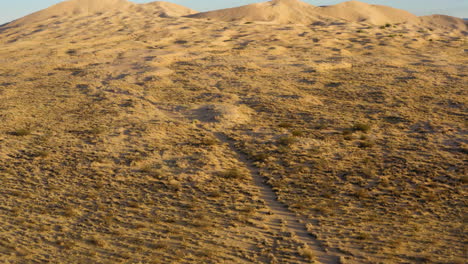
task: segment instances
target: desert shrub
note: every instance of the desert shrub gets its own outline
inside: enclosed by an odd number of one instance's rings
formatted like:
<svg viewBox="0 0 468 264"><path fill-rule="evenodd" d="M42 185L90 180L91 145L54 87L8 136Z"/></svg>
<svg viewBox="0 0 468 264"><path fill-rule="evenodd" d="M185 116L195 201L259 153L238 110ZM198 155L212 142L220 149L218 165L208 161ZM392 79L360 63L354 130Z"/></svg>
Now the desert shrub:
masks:
<svg viewBox="0 0 468 264"><path fill-rule="evenodd" d="M259 154L255 154L253 157L255 161L259 161L262 162L268 159L269 155L266 153L257 153Z"/></svg>
<svg viewBox="0 0 468 264"><path fill-rule="evenodd" d="M370 148L374 146L375 144L375 142L369 139L365 140L362 141L358 143L360 144L358 146L361 148Z"/></svg>
<svg viewBox="0 0 468 264"><path fill-rule="evenodd" d="M239 169L235 168L230 168L220 173L220 176L227 179L240 179L244 178L244 175Z"/></svg>
<svg viewBox="0 0 468 264"><path fill-rule="evenodd" d="M33 132L30 129L26 128L21 128L23 129L18 129L10 133L13 135L16 136L26 136L31 134Z"/></svg>
<svg viewBox="0 0 468 264"><path fill-rule="evenodd" d="M278 127L283 128L291 128L293 125L291 123L287 122L281 122L278 126Z"/></svg>
<svg viewBox="0 0 468 264"><path fill-rule="evenodd" d="M185 40L177 40L173 42L176 44L182 44L180 45L185 44L186 44L189 42Z"/></svg>
<svg viewBox="0 0 468 264"><path fill-rule="evenodd" d="M291 136L283 136L278 139L278 144L282 146L289 146L297 142L297 139L295 137Z"/></svg>
<svg viewBox="0 0 468 264"><path fill-rule="evenodd" d="M368 124L361 123L357 123L353 125L352 130L355 131L360 131L366 133L370 131L371 130L371 126Z"/></svg>
<svg viewBox="0 0 468 264"><path fill-rule="evenodd" d="M315 259L315 257L316 257L314 253L309 247L305 246L304 246L298 249L299 254L305 258L311 261Z"/></svg>
<svg viewBox="0 0 468 264"><path fill-rule="evenodd" d="M367 240L371 237L367 234L365 233L361 233L357 234L356 238L359 240Z"/></svg>
<svg viewBox="0 0 468 264"><path fill-rule="evenodd" d="M301 137L305 136L305 132L301 130L294 130L290 133L294 136L297 137Z"/></svg>
<svg viewBox="0 0 468 264"><path fill-rule="evenodd" d="M89 133L93 135L98 135L103 134L106 130L106 128L101 126L95 126L90 129Z"/></svg>
<svg viewBox="0 0 468 264"><path fill-rule="evenodd" d="M201 141L200 143L201 145L210 146L216 145L220 142L215 138L211 137L204 137Z"/></svg>

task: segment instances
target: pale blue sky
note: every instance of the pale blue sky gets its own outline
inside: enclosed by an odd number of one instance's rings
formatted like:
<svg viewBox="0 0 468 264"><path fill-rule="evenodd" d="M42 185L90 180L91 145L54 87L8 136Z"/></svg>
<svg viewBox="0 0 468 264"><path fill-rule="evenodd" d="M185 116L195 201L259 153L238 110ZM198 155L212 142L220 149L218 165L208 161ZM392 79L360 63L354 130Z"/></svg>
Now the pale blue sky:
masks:
<svg viewBox="0 0 468 264"><path fill-rule="evenodd" d="M445 14L460 17L468 18L468 0L360 0L368 3L386 5L407 10L417 15L440 14ZM8 22L60 2L62 0L0 0L0 24ZM166 1L175 3L189 7L198 11L204 11L243 5L258 2L263 2L267 0L166 0ZM340 0L302 0L316 6L335 4L344 1ZM137 3L152 2L151 0L132 0Z"/></svg>

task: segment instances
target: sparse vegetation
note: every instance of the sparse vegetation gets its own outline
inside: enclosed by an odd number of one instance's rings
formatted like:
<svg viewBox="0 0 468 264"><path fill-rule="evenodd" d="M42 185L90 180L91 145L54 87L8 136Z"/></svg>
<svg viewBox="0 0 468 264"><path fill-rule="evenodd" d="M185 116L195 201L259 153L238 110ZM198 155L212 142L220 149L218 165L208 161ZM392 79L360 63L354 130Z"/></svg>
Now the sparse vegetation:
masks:
<svg viewBox="0 0 468 264"><path fill-rule="evenodd" d="M361 123L357 123L353 125L352 128L353 131L360 131L366 133L370 131L371 130L371 126L368 124Z"/></svg>
<svg viewBox="0 0 468 264"><path fill-rule="evenodd" d="M221 172L220 175L222 177L228 179L241 179L245 177L245 176L239 169L235 168L231 168Z"/></svg>
<svg viewBox="0 0 468 264"><path fill-rule="evenodd" d="M278 144L281 146L290 146L298 141L297 140L295 137L291 136L280 136L282 137L278 138Z"/></svg>
<svg viewBox="0 0 468 264"><path fill-rule="evenodd" d="M20 128L22 129L18 129L10 133L15 136L22 137L30 135L33 132L30 129L26 128Z"/></svg>
<svg viewBox="0 0 468 264"><path fill-rule="evenodd" d="M305 246L298 249L300 255L307 259L307 260L311 261L315 260L316 257L314 253L311 249L306 246Z"/></svg>

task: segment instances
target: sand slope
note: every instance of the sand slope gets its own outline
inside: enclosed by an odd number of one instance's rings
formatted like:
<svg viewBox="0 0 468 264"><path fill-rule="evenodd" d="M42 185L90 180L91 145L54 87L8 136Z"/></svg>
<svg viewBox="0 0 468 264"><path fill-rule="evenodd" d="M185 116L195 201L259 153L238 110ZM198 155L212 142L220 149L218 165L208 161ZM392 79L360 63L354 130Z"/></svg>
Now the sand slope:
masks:
<svg viewBox="0 0 468 264"><path fill-rule="evenodd" d="M190 16L196 18L204 18L225 21L258 21L278 23L299 23L308 24L319 21L330 19L316 12L316 7L298 0L275 0L273 1L265 2L238 7L206 12L200 13Z"/></svg>

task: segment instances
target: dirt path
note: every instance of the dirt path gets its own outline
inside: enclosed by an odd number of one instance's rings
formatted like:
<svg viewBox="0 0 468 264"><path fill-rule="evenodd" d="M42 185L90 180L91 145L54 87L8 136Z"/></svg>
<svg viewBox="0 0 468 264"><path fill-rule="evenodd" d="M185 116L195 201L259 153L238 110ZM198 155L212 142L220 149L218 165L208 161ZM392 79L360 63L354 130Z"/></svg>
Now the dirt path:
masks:
<svg viewBox="0 0 468 264"><path fill-rule="evenodd" d="M272 212L272 218L267 225L273 230L280 232L282 225L287 227L288 231L294 234L298 240L308 247L315 257L316 263L331 264L335 264L339 263L339 258L328 253L324 250L320 244L307 230L304 224L300 222L301 218L297 216L278 200L276 195L269 184L266 183L264 178L260 175L258 170L247 157L247 156L238 149L235 145L235 141L226 136L225 133L215 132L214 135L221 141L227 144L232 151L237 156L238 160L245 164L249 170L255 185L259 188L261 198Z"/></svg>

